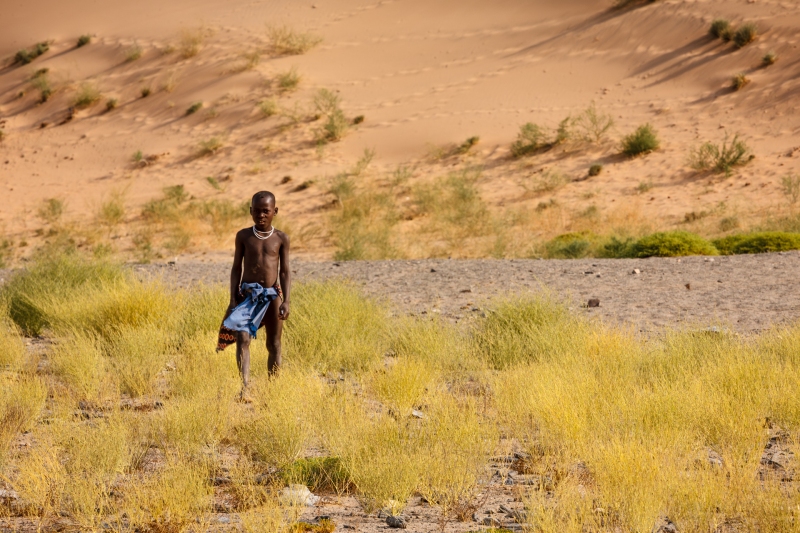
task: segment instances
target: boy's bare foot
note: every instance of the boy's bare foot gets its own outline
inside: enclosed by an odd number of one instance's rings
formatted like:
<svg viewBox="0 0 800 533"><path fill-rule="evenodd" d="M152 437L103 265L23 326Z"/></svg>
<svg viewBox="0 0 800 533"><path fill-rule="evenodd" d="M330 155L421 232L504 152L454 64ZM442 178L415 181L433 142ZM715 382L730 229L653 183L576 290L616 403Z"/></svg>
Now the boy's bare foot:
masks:
<svg viewBox="0 0 800 533"><path fill-rule="evenodd" d="M249 404L253 403L253 401L249 394L248 389L247 387L242 387L242 388L238 397L238 401L241 403Z"/></svg>

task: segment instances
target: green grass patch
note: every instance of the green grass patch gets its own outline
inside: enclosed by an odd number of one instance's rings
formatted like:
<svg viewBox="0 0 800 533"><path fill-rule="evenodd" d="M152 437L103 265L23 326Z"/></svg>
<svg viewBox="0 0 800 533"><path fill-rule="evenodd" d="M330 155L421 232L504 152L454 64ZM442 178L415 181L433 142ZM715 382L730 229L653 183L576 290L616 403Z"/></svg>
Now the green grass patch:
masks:
<svg viewBox="0 0 800 533"><path fill-rule="evenodd" d="M742 254L750 254L776 252L795 250L800 249L800 234L775 231L769 232L761 232L746 234L738 234L714 240L713 243L722 255Z"/></svg>
<svg viewBox="0 0 800 533"><path fill-rule="evenodd" d="M631 244L626 254L631 257L645 258L650 257L673 257L697 255L718 255L718 250L708 241L697 235L683 231L673 231L656 233L641 238Z"/></svg>
<svg viewBox="0 0 800 533"><path fill-rule="evenodd" d="M622 142L622 153L630 157L634 157L652 152L660 147L660 143L655 130L650 124L644 124L634 132L625 137Z"/></svg>

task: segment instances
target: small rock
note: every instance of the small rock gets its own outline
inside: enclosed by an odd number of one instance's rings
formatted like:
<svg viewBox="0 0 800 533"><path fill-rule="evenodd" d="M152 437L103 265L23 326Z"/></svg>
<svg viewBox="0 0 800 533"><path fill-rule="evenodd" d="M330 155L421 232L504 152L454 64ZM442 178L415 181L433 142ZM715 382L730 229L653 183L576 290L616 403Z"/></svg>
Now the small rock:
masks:
<svg viewBox="0 0 800 533"><path fill-rule="evenodd" d="M707 460L709 465L716 468L721 468L724 466L724 462L720 454L713 450L708 450Z"/></svg>
<svg viewBox="0 0 800 533"><path fill-rule="evenodd" d="M305 485L299 484L292 484L282 490L280 496L281 502L287 505L297 505L314 506L320 499L319 497L311 493Z"/></svg>
<svg viewBox="0 0 800 533"><path fill-rule="evenodd" d="M431 268L430 271L432 273L438 272L436 270L436 269Z"/></svg>
<svg viewBox="0 0 800 533"><path fill-rule="evenodd" d="M217 522L224 524L226 524L230 523L230 518L227 516L220 516L219 518L218 516Z"/></svg>
<svg viewBox="0 0 800 533"><path fill-rule="evenodd" d="M691 285L690 283L686 283L685 286L687 290L691 290Z"/></svg>
<svg viewBox="0 0 800 533"><path fill-rule="evenodd" d="M667 517L660 517L656 522L652 530L652 533L678 533L678 530L674 522L673 522Z"/></svg>
<svg viewBox="0 0 800 533"><path fill-rule="evenodd" d="M632 272L633 275L639 275L641 272L641 270L637 268L634 268Z"/></svg>
<svg viewBox="0 0 800 533"><path fill-rule="evenodd" d="M591 308L595 308L600 307L600 300L595 298L588 300L587 307Z"/></svg>
<svg viewBox="0 0 800 533"><path fill-rule="evenodd" d="M391 515L386 518L386 524L391 528L407 529L407 523L405 519L401 517L397 516L391 516Z"/></svg>
<svg viewBox="0 0 800 533"><path fill-rule="evenodd" d="M418 410L414 409L413 409L411 413L413 417L420 419L424 419L425 417L424 413Z"/></svg>
<svg viewBox="0 0 800 533"><path fill-rule="evenodd" d="M498 528L502 526L501 522L495 518L491 517L487 517L483 519L481 523L482 525L491 527Z"/></svg>

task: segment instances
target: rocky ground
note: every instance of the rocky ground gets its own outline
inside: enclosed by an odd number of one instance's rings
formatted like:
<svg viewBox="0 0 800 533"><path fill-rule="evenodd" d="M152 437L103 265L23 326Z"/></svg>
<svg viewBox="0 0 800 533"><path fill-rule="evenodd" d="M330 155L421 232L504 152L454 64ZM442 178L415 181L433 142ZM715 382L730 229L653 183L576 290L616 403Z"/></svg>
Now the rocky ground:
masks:
<svg viewBox="0 0 800 533"><path fill-rule="evenodd" d="M546 291L565 300L575 309L604 321L628 324L643 332L653 332L665 327L684 326L729 328L744 334L758 333L773 325L792 323L800 316L800 252L714 257L627 259L538 260L423 260L401 261L299 262L292 263L295 282L335 278L348 279L362 287L367 295L388 300L399 312L413 314L437 313L456 321L478 316L497 298L515 294ZM170 283L188 287L197 282L228 283L229 263L178 262L171 264L136 265L131 268L144 274L161 275ZM599 307L588 307L591 299L599 300Z"/></svg>

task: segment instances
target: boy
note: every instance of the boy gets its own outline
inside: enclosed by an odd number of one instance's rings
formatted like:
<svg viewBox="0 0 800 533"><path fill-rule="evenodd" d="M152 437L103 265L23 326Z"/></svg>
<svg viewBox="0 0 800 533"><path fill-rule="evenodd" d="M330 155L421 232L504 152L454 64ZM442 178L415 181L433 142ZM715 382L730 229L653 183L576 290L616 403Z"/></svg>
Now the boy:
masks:
<svg viewBox="0 0 800 533"><path fill-rule="evenodd" d="M250 341L260 327L264 325L266 332L266 344L268 351L268 369L271 376L279 369L281 362L281 338L283 323L288 317L290 310L291 273L289 263L289 237L272 226L273 217L278 213L275 196L271 192L261 191L252 196L250 213L255 224L236 233L234 259L230 280L230 303L219 335L218 352L235 341L237 363L243 383L241 399L246 402L249 381L250 353ZM269 303L276 298L282 299L279 305Z"/></svg>

